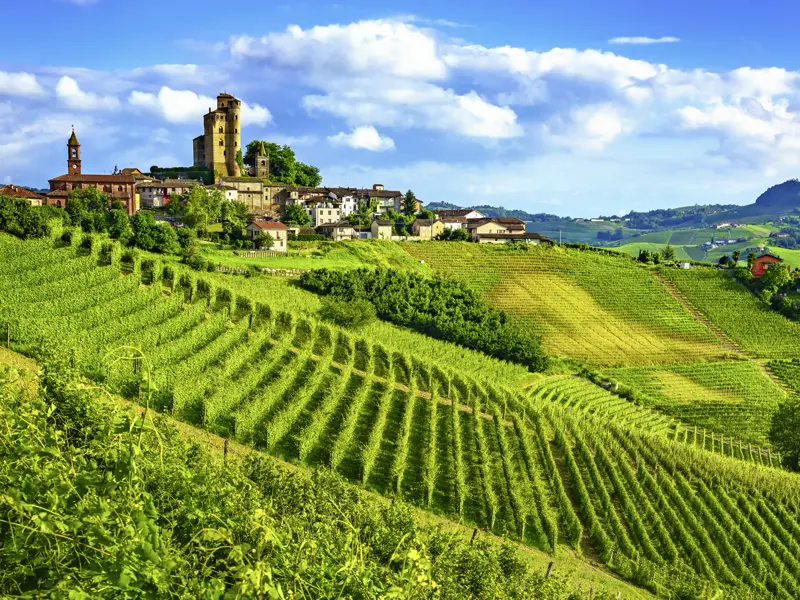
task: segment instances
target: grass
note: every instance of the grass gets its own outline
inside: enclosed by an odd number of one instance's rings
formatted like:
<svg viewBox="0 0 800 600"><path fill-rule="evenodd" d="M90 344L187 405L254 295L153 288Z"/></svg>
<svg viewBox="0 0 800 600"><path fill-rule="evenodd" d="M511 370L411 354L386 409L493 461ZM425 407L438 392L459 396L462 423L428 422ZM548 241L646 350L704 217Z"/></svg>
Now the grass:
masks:
<svg viewBox="0 0 800 600"><path fill-rule="evenodd" d="M383 240L360 240L347 242L290 242L289 252L284 256L248 257L240 255L247 251L237 251L238 256L231 250L220 250L216 244L201 243L200 252L203 258L216 264L237 268L260 267L295 269L314 269L318 268L349 269L378 266L398 268L414 272L429 273L427 266L413 260L394 243Z"/></svg>
<svg viewBox="0 0 800 600"><path fill-rule="evenodd" d="M650 368L633 367L608 370L606 374L616 380L645 394L649 404L683 421L750 442L763 445L767 442L771 418L779 403L785 396L781 389L766 375L758 364L751 361L735 361L731 362L703 363Z"/></svg>
<svg viewBox="0 0 800 600"><path fill-rule="evenodd" d="M429 243L402 245L415 258L423 260L438 273L462 279L484 295L487 300L508 313L519 327L540 335L551 352L599 366L655 364L713 359L725 351L712 333L681 306L649 271L623 255L610 256L555 247L530 247L525 251L471 244Z"/></svg>

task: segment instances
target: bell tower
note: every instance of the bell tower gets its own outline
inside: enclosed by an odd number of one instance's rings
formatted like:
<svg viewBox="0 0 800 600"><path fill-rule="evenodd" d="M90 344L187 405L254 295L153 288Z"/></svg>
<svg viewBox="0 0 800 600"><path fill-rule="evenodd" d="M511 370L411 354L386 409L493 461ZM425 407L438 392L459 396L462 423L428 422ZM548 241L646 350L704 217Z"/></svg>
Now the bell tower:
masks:
<svg viewBox="0 0 800 600"><path fill-rule="evenodd" d="M269 161L267 152L263 140L259 145L258 154L255 160L255 177L261 179L269 179Z"/></svg>
<svg viewBox="0 0 800 600"><path fill-rule="evenodd" d="M69 139L67 144L68 148L68 175L81 175L81 168L80 145L73 128L71 136Z"/></svg>

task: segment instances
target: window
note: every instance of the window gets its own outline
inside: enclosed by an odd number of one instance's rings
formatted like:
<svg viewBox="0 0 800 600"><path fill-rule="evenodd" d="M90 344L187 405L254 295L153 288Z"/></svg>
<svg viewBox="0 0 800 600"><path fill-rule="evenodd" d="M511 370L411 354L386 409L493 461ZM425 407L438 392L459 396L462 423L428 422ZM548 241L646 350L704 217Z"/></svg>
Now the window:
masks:
<svg viewBox="0 0 800 600"><path fill-rule="evenodd" d="M123 187L121 186L122 185L118 186L118 191L121 192L123 191Z"/></svg>
<svg viewBox="0 0 800 600"><path fill-rule="evenodd" d="M219 142L219 146L223 146L224 144L223 140L220 140Z"/></svg>
<svg viewBox="0 0 800 600"><path fill-rule="evenodd" d="M235 141L235 147L238 146L238 142Z"/></svg>
<svg viewBox="0 0 800 600"><path fill-rule="evenodd" d="M238 129L235 129L235 133L238 134Z"/></svg>
<svg viewBox="0 0 800 600"><path fill-rule="evenodd" d="M221 127L218 128L218 133L223 133L223 128Z"/></svg>
<svg viewBox="0 0 800 600"><path fill-rule="evenodd" d="M75 148L72 148L71 151L71 156L72 158L76 158L77 154L77 152Z"/></svg>

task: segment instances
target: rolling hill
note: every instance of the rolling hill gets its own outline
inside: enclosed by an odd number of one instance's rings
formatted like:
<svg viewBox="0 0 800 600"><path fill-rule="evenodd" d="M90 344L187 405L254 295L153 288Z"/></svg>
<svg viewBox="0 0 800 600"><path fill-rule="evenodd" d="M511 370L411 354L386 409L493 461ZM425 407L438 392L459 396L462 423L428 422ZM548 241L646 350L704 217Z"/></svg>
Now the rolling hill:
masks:
<svg viewBox="0 0 800 600"><path fill-rule="evenodd" d="M77 234L72 244L56 248L51 240L22 242L3 237L0 241L0 319L15 350L37 357L45 348L68 359L81 374L107 390L133 399L149 397L150 407L212 433L303 467L324 467L375 493L400 499L457 522L481 528L543 552L593 558L625 580L660 594L695 593L712 586L728 597L796 598L800 590L796 475L778 469L779 457L766 445L724 425L729 421L763 423L775 404L757 402L766 389L774 400L784 392L766 375L746 389L721 385L733 376L751 380L746 369L761 368L750 356L782 360L793 355L793 325L781 318L760 327L761 319L743 320L727 299L742 301L741 290L730 288L716 271L658 272L620 255L553 248L509 249L457 243L404 244L399 247L437 273L466 280L522 327L541 334L547 347L564 356L561 370L526 377L514 366L385 324L373 330L347 331L319 319L317 297L276 278L197 273L153 255L124 253L112 242L78 245ZM574 365L585 362L636 387L652 402L635 404L576 373ZM704 388L715 393L705 412L691 412L692 398ZM660 389L646 389L651 374L664 384ZM709 365L707 373L695 372L697 363Z"/></svg>

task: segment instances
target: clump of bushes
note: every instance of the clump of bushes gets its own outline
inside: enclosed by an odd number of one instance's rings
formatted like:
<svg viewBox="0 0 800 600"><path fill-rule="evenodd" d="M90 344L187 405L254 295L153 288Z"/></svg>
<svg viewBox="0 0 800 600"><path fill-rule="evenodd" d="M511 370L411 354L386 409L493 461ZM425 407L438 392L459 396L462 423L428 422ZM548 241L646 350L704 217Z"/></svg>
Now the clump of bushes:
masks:
<svg viewBox="0 0 800 600"><path fill-rule="evenodd" d="M334 297L328 297L323 299L319 314L321 318L346 328L355 329L364 327L375 321L377 317L375 307L370 301L359 299L347 302Z"/></svg>

